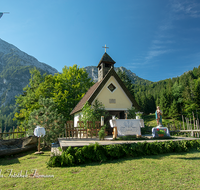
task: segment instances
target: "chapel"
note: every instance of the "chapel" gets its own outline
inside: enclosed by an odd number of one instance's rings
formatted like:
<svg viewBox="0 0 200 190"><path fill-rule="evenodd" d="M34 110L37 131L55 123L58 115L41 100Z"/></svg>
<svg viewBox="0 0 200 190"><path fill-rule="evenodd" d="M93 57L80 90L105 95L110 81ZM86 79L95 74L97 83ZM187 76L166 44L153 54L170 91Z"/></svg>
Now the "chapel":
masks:
<svg viewBox="0 0 200 190"><path fill-rule="evenodd" d="M76 127L79 120L80 114L81 116L81 111L85 103L88 101L88 102L91 106L96 99L100 102L102 102L105 108L109 113L109 114L108 118L105 118L105 124L106 122L108 126L109 124L109 120L114 116L120 119L124 119L125 117L125 112L132 107L139 109L139 106L133 97L120 78L117 74L114 69L114 65L116 62L105 52L102 57L97 66L98 70L98 82L95 83L88 91L75 107L70 114L70 115L74 115L74 126Z"/></svg>

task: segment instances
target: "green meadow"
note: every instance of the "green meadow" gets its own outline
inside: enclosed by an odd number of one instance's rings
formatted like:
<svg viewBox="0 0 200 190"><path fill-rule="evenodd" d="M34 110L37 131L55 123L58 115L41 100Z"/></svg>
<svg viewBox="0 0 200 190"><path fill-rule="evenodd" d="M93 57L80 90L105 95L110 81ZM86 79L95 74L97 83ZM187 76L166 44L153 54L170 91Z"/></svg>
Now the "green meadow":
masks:
<svg viewBox="0 0 200 190"><path fill-rule="evenodd" d="M0 189L58 189L90 189L94 190L107 189L165 189L200 189L200 152L194 150L186 153L175 153L141 157L120 159L103 163L94 163L72 167L48 168L46 163L49 159L50 151L44 151L44 155L34 155L34 152L29 152L11 157L3 158L0 159Z"/></svg>

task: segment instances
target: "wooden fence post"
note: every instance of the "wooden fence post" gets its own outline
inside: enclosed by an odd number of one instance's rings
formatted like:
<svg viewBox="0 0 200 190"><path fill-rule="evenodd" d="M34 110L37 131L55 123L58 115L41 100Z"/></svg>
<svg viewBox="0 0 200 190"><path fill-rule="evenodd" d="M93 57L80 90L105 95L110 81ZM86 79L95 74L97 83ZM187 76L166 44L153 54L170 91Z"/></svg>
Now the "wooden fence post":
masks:
<svg viewBox="0 0 200 190"><path fill-rule="evenodd" d="M20 137L21 136L22 139L23 134L21 133ZM22 128L20 130L22 133Z"/></svg>
<svg viewBox="0 0 200 190"><path fill-rule="evenodd" d="M182 115L183 127L184 131L185 129L184 120L184 116Z"/></svg>
<svg viewBox="0 0 200 190"><path fill-rule="evenodd" d="M192 112L193 116L193 121L194 129L195 131L195 123L194 112Z"/></svg>
<svg viewBox="0 0 200 190"><path fill-rule="evenodd" d="M176 130L175 122L172 124L173 126L175 132Z"/></svg>
<svg viewBox="0 0 200 190"><path fill-rule="evenodd" d="M13 140L14 138L14 130L15 130L13 125Z"/></svg>
<svg viewBox="0 0 200 190"><path fill-rule="evenodd" d="M6 124L5 126L5 130L4 128L5 133L7 132L6 128ZM5 134L5 140L7 136L7 135L8 134Z"/></svg>
<svg viewBox="0 0 200 190"><path fill-rule="evenodd" d="M66 124L65 122L64 126L66 139L67 139L67 135L66 128Z"/></svg>
<svg viewBox="0 0 200 190"><path fill-rule="evenodd" d="M185 130L189 130L189 125L188 118L184 118L186 119L186 123L187 129Z"/></svg>
<svg viewBox="0 0 200 190"><path fill-rule="evenodd" d="M196 128L198 131L198 120L196 120ZM199 132L197 132L197 136L199 139Z"/></svg>

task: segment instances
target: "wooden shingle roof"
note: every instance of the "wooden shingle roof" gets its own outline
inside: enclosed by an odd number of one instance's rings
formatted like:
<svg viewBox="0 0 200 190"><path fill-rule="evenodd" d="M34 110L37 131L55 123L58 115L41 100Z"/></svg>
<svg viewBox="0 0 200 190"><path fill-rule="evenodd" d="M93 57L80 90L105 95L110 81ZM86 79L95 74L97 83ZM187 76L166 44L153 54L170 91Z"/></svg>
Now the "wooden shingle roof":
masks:
<svg viewBox="0 0 200 190"><path fill-rule="evenodd" d="M103 62L104 63L113 64L117 63L105 52L100 61L97 67L99 67L99 65Z"/></svg>
<svg viewBox="0 0 200 190"><path fill-rule="evenodd" d="M72 111L70 114L71 115L75 113L80 111L83 107L85 103L89 100L91 96L95 91L100 83L101 82L98 82L96 83L91 87L90 88L83 97Z"/></svg>
<svg viewBox="0 0 200 190"><path fill-rule="evenodd" d="M91 104L99 93L111 76L115 76L114 77L117 81L130 100L132 103L132 105L138 109L139 109L139 106L131 94L122 81L115 71L114 68L111 68L102 80L94 84L87 92L72 111L70 114L71 115L76 113L82 110L82 109L84 105L88 100L89 104Z"/></svg>

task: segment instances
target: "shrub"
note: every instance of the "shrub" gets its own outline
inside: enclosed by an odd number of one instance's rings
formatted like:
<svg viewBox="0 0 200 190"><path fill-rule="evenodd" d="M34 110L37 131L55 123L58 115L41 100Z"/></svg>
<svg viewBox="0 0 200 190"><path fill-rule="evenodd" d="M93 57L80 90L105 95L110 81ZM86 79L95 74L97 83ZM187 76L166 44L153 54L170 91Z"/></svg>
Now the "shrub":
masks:
<svg viewBox="0 0 200 190"><path fill-rule="evenodd" d="M61 165L61 160L62 162L61 157L62 156L54 156L50 157L49 161L47 163L48 166L53 167L60 167Z"/></svg>
<svg viewBox="0 0 200 190"><path fill-rule="evenodd" d="M106 127L106 125L104 125L104 127L103 125L98 133L100 141L102 139L103 139L103 141L106 135L105 131Z"/></svg>
<svg viewBox="0 0 200 190"><path fill-rule="evenodd" d="M113 159L114 158L119 158L123 156L124 155L124 151L123 150L122 145L118 144L113 144L111 145L107 145L106 147L107 153L109 157L109 158Z"/></svg>
<svg viewBox="0 0 200 190"><path fill-rule="evenodd" d="M147 155L155 155L163 153L178 152L184 152L189 150L190 149L195 148L199 148L200 146L200 140L192 140L190 141L179 141L155 142L149 143L145 142L141 143L142 142L127 144L118 144L106 145L104 146L97 143L82 147L78 148L79 147L71 148L73 147L68 147L66 151L63 151L61 156L56 156L50 157L49 161L47 163L48 166L53 167L72 166L85 163L94 162L100 161L101 162L108 160L116 159L129 156L133 157Z"/></svg>

